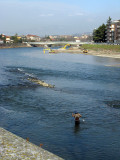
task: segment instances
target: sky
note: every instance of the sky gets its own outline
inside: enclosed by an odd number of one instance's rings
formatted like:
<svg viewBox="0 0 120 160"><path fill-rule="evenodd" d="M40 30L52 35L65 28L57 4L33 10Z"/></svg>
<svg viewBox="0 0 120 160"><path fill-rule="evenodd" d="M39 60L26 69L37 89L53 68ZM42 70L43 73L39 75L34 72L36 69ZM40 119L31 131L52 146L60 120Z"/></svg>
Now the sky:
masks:
<svg viewBox="0 0 120 160"><path fill-rule="evenodd" d="M0 0L0 34L3 33L7 35L15 35L16 33L19 35L23 35L32 34L41 36L50 35L65 35L82 34L90 32L93 32L94 29L99 27L101 25L106 22L109 16L113 19L111 20L116 20L120 19L120 0Z"/></svg>

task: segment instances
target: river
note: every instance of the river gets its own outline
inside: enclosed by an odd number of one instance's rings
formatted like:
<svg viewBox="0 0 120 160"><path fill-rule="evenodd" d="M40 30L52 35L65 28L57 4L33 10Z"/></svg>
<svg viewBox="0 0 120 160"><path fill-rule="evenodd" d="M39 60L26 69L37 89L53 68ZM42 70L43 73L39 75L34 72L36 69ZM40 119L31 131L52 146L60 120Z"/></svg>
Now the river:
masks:
<svg viewBox="0 0 120 160"><path fill-rule="evenodd" d="M43 144L43 148L67 160L99 160L103 159L110 160L119 160L120 154L120 75L120 60L116 59L93 56L88 55L64 53L55 54L43 53L43 48L15 48L13 49L1 49L0 52L0 126L15 134L24 138L29 137L31 142L37 145ZM33 82L28 80L30 78L35 78L56 86L53 88L49 88L41 86ZM82 116L80 126L75 126L72 114L76 109Z"/></svg>

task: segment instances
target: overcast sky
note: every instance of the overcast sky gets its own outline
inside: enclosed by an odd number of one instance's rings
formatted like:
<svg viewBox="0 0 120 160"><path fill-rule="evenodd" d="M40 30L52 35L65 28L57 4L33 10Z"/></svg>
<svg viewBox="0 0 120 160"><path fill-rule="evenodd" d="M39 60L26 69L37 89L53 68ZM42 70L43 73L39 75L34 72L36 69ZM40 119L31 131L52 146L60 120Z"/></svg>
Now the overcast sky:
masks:
<svg viewBox="0 0 120 160"><path fill-rule="evenodd" d="M72 34L90 32L92 32L94 28L96 28L102 24L106 22L109 16L113 19L111 20L116 20L120 19L120 0L0 0L0 33L3 33L9 35L13 35L16 33L20 34L18 35L26 34L35 34L41 36L47 35Z"/></svg>

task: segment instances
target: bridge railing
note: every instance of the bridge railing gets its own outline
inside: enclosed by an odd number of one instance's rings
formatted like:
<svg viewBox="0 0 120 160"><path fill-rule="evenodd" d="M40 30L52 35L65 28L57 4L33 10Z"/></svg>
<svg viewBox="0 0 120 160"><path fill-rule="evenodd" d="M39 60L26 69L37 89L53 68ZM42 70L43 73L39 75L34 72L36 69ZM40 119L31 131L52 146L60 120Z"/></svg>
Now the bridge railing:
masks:
<svg viewBox="0 0 120 160"><path fill-rule="evenodd" d="M37 44L42 45L46 45L59 44L68 44L66 43L78 45L83 44L89 44L89 42L82 42L68 41L61 41L51 42L53 41L49 42L45 41L47 42L26 42L29 44L33 45Z"/></svg>

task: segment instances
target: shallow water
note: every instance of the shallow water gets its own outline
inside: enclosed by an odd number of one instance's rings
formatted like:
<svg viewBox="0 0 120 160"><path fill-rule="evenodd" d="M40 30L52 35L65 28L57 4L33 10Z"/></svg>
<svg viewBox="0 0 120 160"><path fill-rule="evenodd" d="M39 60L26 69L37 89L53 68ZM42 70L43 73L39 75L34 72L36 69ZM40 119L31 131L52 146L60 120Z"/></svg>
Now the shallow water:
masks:
<svg viewBox="0 0 120 160"><path fill-rule="evenodd" d="M18 48L16 49L4 49L0 50L0 122L0 126L24 138L29 137L30 141L38 145L42 142L43 148L56 154L67 160L75 160L80 159L84 160L119 159L120 155L120 143L119 139L120 127L120 68L114 66L120 63L120 59L105 58L79 54L70 54L66 53L56 54L44 54L41 48ZM44 81L49 84L55 85L55 88L47 88L32 82L28 81L28 79L33 77ZM81 123L78 127L74 125L74 120L71 116L75 109L82 115Z"/></svg>

